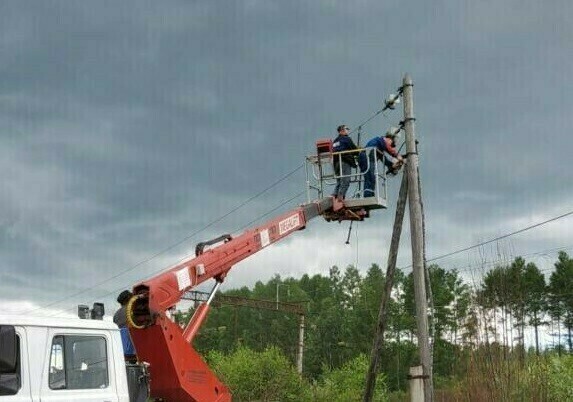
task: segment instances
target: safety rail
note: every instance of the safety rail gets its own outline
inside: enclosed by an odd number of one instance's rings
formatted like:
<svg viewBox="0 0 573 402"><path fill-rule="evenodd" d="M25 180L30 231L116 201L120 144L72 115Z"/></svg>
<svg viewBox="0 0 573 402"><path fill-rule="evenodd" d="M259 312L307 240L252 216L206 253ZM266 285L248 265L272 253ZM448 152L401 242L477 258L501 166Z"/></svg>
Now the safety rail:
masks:
<svg viewBox="0 0 573 402"><path fill-rule="evenodd" d="M306 157L305 169L306 173L307 195L309 202L314 199L319 199L330 196L339 178L350 178L350 187L346 195L345 206L349 208L379 209L387 207L387 198L386 175L383 163L376 157L370 157L370 153L380 153L375 147L362 148L339 152L332 152L326 140L317 141L317 153ZM374 174L374 184L373 195L364 196L364 178L367 173L373 170ZM342 157L350 154L356 162L349 175L342 175ZM358 165L358 160L361 153L366 155L361 159L365 164L363 172ZM334 168L337 164L338 169Z"/></svg>

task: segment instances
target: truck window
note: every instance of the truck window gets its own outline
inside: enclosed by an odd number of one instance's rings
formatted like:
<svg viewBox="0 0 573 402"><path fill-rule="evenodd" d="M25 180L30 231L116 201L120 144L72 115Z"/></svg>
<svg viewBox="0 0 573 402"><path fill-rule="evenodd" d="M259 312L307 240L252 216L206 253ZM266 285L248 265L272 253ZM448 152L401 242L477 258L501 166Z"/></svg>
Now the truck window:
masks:
<svg viewBox="0 0 573 402"><path fill-rule="evenodd" d="M17 394L21 387L20 340L19 336L17 335L13 326L5 325L0 326L0 396L13 395Z"/></svg>
<svg viewBox="0 0 573 402"><path fill-rule="evenodd" d="M71 389L87 389L106 388L109 384L107 349L105 337L89 336L65 335L60 335L53 338L50 357L49 378L49 387L54 390Z"/></svg>

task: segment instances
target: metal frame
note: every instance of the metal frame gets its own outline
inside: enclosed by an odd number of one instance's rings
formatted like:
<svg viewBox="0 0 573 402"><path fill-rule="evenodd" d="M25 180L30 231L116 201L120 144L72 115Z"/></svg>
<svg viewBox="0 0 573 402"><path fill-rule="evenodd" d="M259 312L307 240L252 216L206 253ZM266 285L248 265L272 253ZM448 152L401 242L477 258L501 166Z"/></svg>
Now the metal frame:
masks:
<svg viewBox="0 0 573 402"><path fill-rule="evenodd" d="M342 175L341 170L336 172L334 168L334 158L339 158L339 162L344 154L352 154L358 156L360 152L380 152L374 147L369 147L353 150L340 152L324 153L307 156L305 166L307 190L307 199L309 202L315 199L321 199L329 196L326 189L335 185L337 179L344 177L350 177L350 182L351 186L349 190L351 196L345 200L345 205L350 208L359 207L367 209L372 209L387 208L387 191L385 170L377 160L374 166L370 166L370 158L367 157L368 170L374 167L375 183L375 195L371 197L363 197L364 174L359 169L355 169L350 175Z"/></svg>

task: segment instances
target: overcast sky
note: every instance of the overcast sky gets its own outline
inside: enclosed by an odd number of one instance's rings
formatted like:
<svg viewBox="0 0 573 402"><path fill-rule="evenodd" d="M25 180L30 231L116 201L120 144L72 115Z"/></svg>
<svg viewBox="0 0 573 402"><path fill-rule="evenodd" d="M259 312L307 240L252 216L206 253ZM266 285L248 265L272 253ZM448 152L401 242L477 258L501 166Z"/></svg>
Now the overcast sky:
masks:
<svg viewBox="0 0 573 402"><path fill-rule="evenodd" d="M296 1L248 0L240 1L149 1L49 2L3 1L0 5L0 301L4 311L43 313L75 308L78 303L105 302L109 313L116 309L116 294L193 254L195 243L229 232L236 234L287 200L294 198L266 218L304 202L304 169L298 169L318 138L333 137L339 123L355 127L382 107L383 99L400 86L405 72L412 76L427 233L427 254L429 258L472 245L572 211L573 41L573 3L569 0L421 1ZM276 275L328 274L329 267L356 264L364 273L373 261L385 267L400 177L390 184L389 210L374 212L369 220L354 227L350 245L345 245L348 225L315 220L303 231L235 266L223 289L264 282ZM523 255L549 272L559 248L573 253L573 217L569 216L485 247L435 262L447 268L458 268L478 284L483 262ZM382 133L401 119L401 108L383 118L379 116L363 128L363 140ZM405 230L398 264L410 265L409 232ZM290 176L248 203L244 203L291 172Z"/></svg>

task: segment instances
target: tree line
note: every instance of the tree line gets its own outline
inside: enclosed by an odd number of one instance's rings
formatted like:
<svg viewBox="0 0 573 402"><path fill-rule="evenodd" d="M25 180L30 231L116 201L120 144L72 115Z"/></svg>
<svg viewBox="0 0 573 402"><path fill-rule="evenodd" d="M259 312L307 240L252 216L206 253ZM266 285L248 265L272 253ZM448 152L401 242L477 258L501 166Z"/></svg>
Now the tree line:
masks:
<svg viewBox="0 0 573 402"><path fill-rule="evenodd" d="M448 378L467 372L471 354L488 345L524 357L526 352L525 333L529 327L535 334L534 352L553 347L559 352L573 353L573 260L563 251L558 254L552 271L547 277L534 263L518 257L508 264L498 264L485 273L480 283L472 286L459 270L447 270L435 264L427 267L433 296L429 311L435 377ZM265 283L258 281L252 289L247 287L225 291L226 295L257 299L302 303L305 307L304 376L309 379L319 378L323 373L340 368L360 355L369 356L386 277L379 265L373 263L363 276L355 266L348 266L343 270L334 265L327 275L304 275L300 278L282 278L278 275ZM212 309L194 344L203 353L231 354L242 348L262 352L271 347L278 348L291 362L295 363L299 339L300 317L288 313L224 305ZM416 332L414 291L412 274L397 270L389 306L387 330L380 368L391 391L406 388L406 380L409 367L417 364ZM541 344L539 332L550 324L557 328L555 345ZM178 315L178 319L186 322L193 310Z"/></svg>

